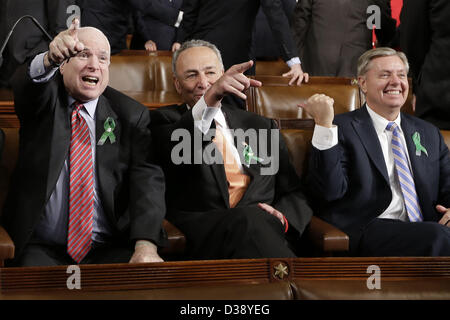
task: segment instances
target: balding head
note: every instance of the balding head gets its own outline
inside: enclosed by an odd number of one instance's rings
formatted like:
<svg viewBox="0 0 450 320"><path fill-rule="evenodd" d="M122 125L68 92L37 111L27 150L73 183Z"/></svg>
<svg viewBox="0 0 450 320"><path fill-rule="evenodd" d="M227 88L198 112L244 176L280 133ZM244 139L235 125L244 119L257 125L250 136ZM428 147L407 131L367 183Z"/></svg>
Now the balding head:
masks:
<svg viewBox="0 0 450 320"><path fill-rule="evenodd" d="M67 92L75 99L81 102L86 102L98 98L104 91L109 81L110 47L109 41L101 31L92 27L84 27L72 32L84 46L84 49L61 65L60 69Z"/></svg>

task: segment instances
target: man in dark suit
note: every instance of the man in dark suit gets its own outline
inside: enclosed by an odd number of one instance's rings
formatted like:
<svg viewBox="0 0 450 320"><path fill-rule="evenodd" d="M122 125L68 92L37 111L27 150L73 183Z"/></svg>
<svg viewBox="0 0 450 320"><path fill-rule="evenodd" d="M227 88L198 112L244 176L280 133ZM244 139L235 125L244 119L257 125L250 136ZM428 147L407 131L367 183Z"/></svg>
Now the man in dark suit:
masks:
<svg viewBox="0 0 450 320"><path fill-rule="evenodd" d="M139 10L135 10L133 13L133 18L135 26L133 36L130 45L130 49L153 51L160 50L171 50L172 45L175 41L176 33L178 27L181 20L182 14L178 14L182 4L182 0L165 0L160 4L167 10L167 15L171 15L173 12L180 17L179 21L177 20L174 25L173 20L169 23L161 21L161 15L151 15L149 14L145 15Z"/></svg>
<svg viewBox="0 0 450 320"><path fill-rule="evenodd" d="M82 26L92 26L101 30L107 37L111 44L111 54L117 54L122 50L127 49L126 42L126 37L128 33L132 12L139 11L143 16L148 15L155 17L163 23L174 26L179 18L179 10L172 8L168 11L168 7L163 2L167 0L79 0L77 2L81 9L81 22Z"/></svg>
<svg viewBox="0 0 450 320"><path fill-rule="evenodd" d="M450 2L445 0L409 0L404 2L401 14L400 37L400 47L407 56L410 62L413 80L413 90L416 98L415 113L418 117L432 123L441 129L450 130L450 96L449 92L450 82Z"/></svg>
<svg viewBox="0 0 450 320"><path fill-rule="evenodd" d="M303 80L308 81L308 73L303 73L294 44L287 17L284 13L280 0L233 0L229 1L211 0L184 0L182 10L184 12L183 19L177 33L177 42L174 49L182 42L190 39L202 39L215 44L222 54L225 70L235 64L254 59L251 55L252 35L256 15L260 6L262 7L282 54L283 60L287 62L291 70L282 76L291 77L290 83L300 85ZM247 74L254 74L254 68L251 68Z"/></svg>
<svg viewBox="0 0 450 320"><path fill-rule="evenodd" d="M52 37L56 35L67 28L66 21L69 16L67 12L68 7L76 2L73 0L24 0L20 1L12 0L3 0L0 4L0 41L4 41L9 31L12 27L16 20L25 15L31 15L37 20ZM4 58L4 62L0 70L0 86L10 86L9 81L17 67L25 62L26 59L34 56L48 47L49 40L45 36L29 19L23 19L17 26L9 41L6 49L3 54Z"/></svg>
<svg viewBox="0 0 450 320"><path fill-rule="evenodd" d="M186 235L188 257L198 259L294 257L300 236L310 220L312 213L301 191L302 187L293 167L289 162L288 151L273 121L249 112L233 107L221 100L227 93L246 98L242 91L252 85L260 85L259 81L251 80L243 74L252 65L252 61L233 66L225 74L219 51L215 46L205 41L193 40L185 43L175 52L173 60L175 86L185 102L182 106L161 108L151 114L156 121L152 127L155 144L166 178L167 189L166 200L168 208L167 219L173 223Z"/></svg>
<svg viewBox="0 0 450 320"><path fill-rule="evenodd" d="M408 63L405 55L390 48L379 48L365 52L360 58L358 64L358 78L360 87L366 98L366 105L360 109L333 117L333 99L322 95L313 95L303 107L316 121L312 143L313 147L310 162L308 182L319 215L349 234L351 253L365 256L427 256L450 255L450 160L447 147L438 129L425 121L400 112L408 95Z"/></svg>
<svg viewBox="0 0 450 320"><path fill-rule="evenodd" d="M389 0L336 0L332 1L326 0L299 0L295 9L293 24L293 30L297 47L304 67L313 76L327 76L356 77L357 60L360 55L372 47L372 30L368 28L367 23L369 16L367 12L369 6L375 5L380 9L381 29L376 30L379 41L388 42L395 32L395 22L389 19L390 13Z"/></svg>
<svg viewBox="0 0 450 320"><path fill-rule="evenodd" d="M12 264L18 266L50 265L82 263L142 262L162 261L157 252L157 245L164 245L166 240L162 222L165 213L163 176L161 168L151 162L151 141L148 110L144 106L107 86L109 79L110 47L104 34L92 27L78 29L77 19L68 30L63 31L50 43L48 51L38 55L29 63L25 64L18 69L13 80L16 112L20 121L20 143L18 160L11 187L2 217L2 224L15 242L16 256Z"/></svg>
<svg viewBox="0 0 450 320"><path fill-rule="evenodd" d="M270 27L268 20L261 7L260 7L256 16L255 20L255 24L253 32L253 41L252 45L253 55L256 59L268 60L270 59L275 60L282 56L282 51L279 47ZM282 7L285 14L288 20L290 26L291 26L294 14L294 10L296 5L296 0L281 0Z"/></svg>

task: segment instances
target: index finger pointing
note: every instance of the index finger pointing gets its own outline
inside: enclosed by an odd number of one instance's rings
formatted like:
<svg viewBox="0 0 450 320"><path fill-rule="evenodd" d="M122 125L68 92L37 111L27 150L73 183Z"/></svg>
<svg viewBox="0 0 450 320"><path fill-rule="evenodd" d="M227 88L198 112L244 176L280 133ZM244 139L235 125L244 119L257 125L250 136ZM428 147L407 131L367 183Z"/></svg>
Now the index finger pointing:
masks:
<svg viewBox="0 0 450 320"><path fill-rule="evenodd" d="M253 66L253 61L251 60L248 61L240 64L234 65L236 71L240 73L243 73L249 69Z"/></svg>
<svg viewBox="0 0 450 320"><path fill-rule="evenodd" d="M78 18L76 16L72 21L72 22L69 28L69 34L72 36L77 37L78 29L79 29L79 25L80 23Z"/></svg>
<svg viewBox="0 0 450 320"><path fill-rule="evenodd" d="M250 86L253 87L260 87L262 86L262 82L259 81L254 79L250 79Z"/></svg>

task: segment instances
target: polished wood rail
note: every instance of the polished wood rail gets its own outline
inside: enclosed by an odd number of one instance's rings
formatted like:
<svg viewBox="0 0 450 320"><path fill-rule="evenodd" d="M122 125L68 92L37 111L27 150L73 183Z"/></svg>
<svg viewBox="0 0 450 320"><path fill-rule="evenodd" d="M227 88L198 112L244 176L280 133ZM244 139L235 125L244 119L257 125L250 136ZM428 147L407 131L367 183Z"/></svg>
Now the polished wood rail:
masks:
<svg viewBox="0 0 450 320"><path fill-rule="evenodd" d="M139 264L80 265L81 283L84 292L117 292L125 290L144 290L216 286L249 285L261 285L280 282L296 283L301 285L303 281L308 284L326 281L344 283L352 279L365 284L366 279L371 275L367 271L369 266L375 265L379 267L383 279L399 284L404 283L406 287L416 283L437 282L441 291L450 293L450 257L413 257L411 258L309 258L263 259L185 261ZM67 274L67 266L49 267L1 268L0 273L1 288L0 297L6 298L17 293L42 294L47 292L70 294L66 282L71 273Z"/></svg>
<svg viewBox="0 0 450 320"><path fill-rule="evenodd" d="M368 257L366 258L315 258L295 259L292 261L293 267L293 278L300 279L367 279L368 275L367 268L372 265L378 266L383 277L387 278L396 279L429 277L446 278L450 279L450 257Z"/></svg>

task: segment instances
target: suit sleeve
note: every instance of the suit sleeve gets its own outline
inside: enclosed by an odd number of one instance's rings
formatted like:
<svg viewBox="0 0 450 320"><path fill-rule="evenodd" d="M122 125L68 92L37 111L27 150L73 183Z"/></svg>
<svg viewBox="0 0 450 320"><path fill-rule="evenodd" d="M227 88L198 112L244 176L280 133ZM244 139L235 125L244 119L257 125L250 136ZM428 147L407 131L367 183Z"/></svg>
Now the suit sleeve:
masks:
<svg viewBox="0 0 450 320"><path fill-rule="evenodd" d="M294 13L294 18L293 27L295 40L298 50L302 53L305 42L306 35L308 31L311 22L312 8L311 0L299 0L296 6Z"/></svg>
<svg viewBox="0 0 450 320"><path fill-rule="evenodd" d="M72 0L47 0L46 3L47 7L48 27L50 35L55 36L60 32L65 30L68 28L67 23L67 18L69 17L69 13L66 12L68 7L75 4L76 1Z"/></svg>
<svg viewBox="0 0 450 320"><path fill-rule="evenodd" d="M135 11L133 15L133 16L135 23L135 32L140 35L139 36L143 38L145 42L149 40L154 40L149 36L150 32L146 23L145 18L140 12L141 11ZM144 49L144 47L143 47L139 49Z"/></svg>
<svg viewBox="0 0 450 320"><path fill-rule="evenodd" d="M295 48L293 39L293 35L290 28L287 16L285 14L280 0L261 0L262 9L268 20L269 25L273 33L274 37L278 42L278 46L282 55L283 60L287 61L294 57L298 56L297 50Z"/></svg>
<svg viewBox="0 0 450 320"><path fill-rule="evenodd" d="M450 208L450 156L448 148L440 132L438 132L439 136L440 144L440 155L439 160L440 172L439 179L440 177L439 186L439 195L438 204L440 204L447 208Z"/></svg>
<svg viewBox="0 0 450 320"><path fill-rule="evenodd" d="M11 82L14 94L14 104L15 112L21 122L26 118L34 117L41 112L45 112L54 105L58 92L58 81L54 79L46 82L38 83L33 82L28 73L29 63L26 63L18 67L11 80Z"/></svg>
<svg viewBox="0 0 450 320"><path fill-rule="evenodd" d="M303 187L299 178L296 173L294 168L290 162L288 149L280 132L272 121L271 132L276 132L279 140L279 167L276 175L275 188L275 196L273 206L282 213L288 221L290 227L294 227L298 232L302 233L310 221L313 213L308 203L303 191Z"/></svg>
<svg viewBox="0 0 450 320"><path fill-rule="evenodd" d="M166 212L164 193L165 187L164 176L161 168L156 163L152 149L152 139L149 127L150 118L147 110L143 110L132 136L132 146L129 188L130 198L130 236L131 240L138 240L140 239L149 240L160 246L166 245L166 236L162 224Z"/></svg>
<svg viewBox="0 0 450 320"><path fill-rule="evenodd" d="M394 37L396 33L396 20L391 17L392 14L390 2L389 0L372 0L372 4L377 5L381 10L381 28L375 30L379 46L389 46Z"/></svg>
<svg viewBox="0 0 450 320"><path fill-rule="evenodd" d="M430 36L431 35L430 24L428 15L429 9L427 4L431 1L421 0L409 0L404 2L401 14L400 37L400 45L403 52L407 55L411 69L414 85L416 85L418 80L425 57L429 49L431 41Z"/></svg>
<svg viewBox="0 0 450 320"><path fill-rule="evenodd" d="M178 16L179 10L169 6L163 4L161 0L151 0L147 1L137 0L129 0L129 2L134 9L141 12L142 16L150 15L151 16L170 26L174 26L177 20Z"/></svg>
<svg viewBox="0 0 450 320"><path fill-rule="evenodd" d="M308 167L308 171L306 179L306 183L308 187L308 192L312 197L318 201L326 201L328 202L340 199L344 196L348 188L347 159L345 151L343 138L340 129L339 132L339 141L337 145L329 149L322 151L312 146Z"/></svg>
<svg viewBox="0 0 450 320"><path fill-rule="evenodd" d="M201 5L199 0L184 0L181 9L184 13L183 14L183 18L179 27L177 31L176 42L181 43L189 39L193 32L197 22L198 14L200 9L200 5Z"/></svg>

